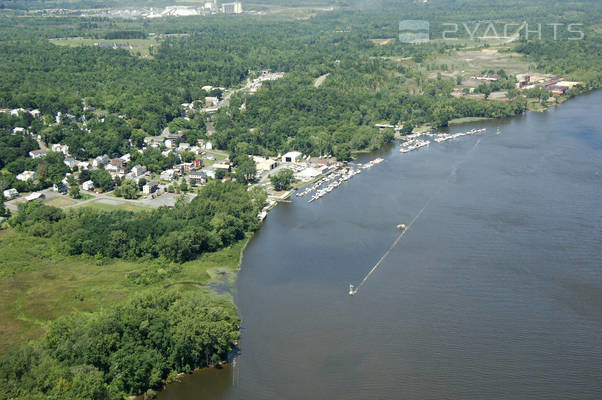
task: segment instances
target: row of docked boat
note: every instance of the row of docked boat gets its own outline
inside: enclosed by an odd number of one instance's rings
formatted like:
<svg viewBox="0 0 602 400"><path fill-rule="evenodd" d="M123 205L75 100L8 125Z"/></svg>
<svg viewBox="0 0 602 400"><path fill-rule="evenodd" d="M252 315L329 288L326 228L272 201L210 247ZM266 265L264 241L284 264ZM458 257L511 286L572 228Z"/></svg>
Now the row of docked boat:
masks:
<svg viewBox="0 0 602 400"><path fill-rule="evenodd" d="M320 198L323 197L337 188L343 183L359 173L361 173L361 169L346 168L342 170L340 174L337 174L336 178L332 181L326 186L316 190L312 195L312 197L307 202L311 202Z"/></svg>
<svg viewBox="0 0 602 400"><path fill-rule="evenodd" d="M401 144L403 145L402 146L400 150L400 153L407 153L411 151L417 150L424 147L428 146L430 143L430 141L417 139L410 139Z"/></svg>
<svg viewBox="0 0 602 400"><path fill-rule="evenodd" d="M314 192L323 185L335 179L338 174L338 170L330 174L323 177L318 180L311 185L307 187L302 191L299 192L295 195L298 197L302 197L306 195Z"/></svg>
<svg viewBox="0 0 602 400"><path fill-rule="evenodd" d="M374 159L363 165L359 165L361 169L368 169L374 166L375 165L379 164L384 161L384 159L379 157L375 159Z"/></svg>
<svg viewBox="0 0 602 400"><path fill-rule="evenodd" d="M307 201L311 202L320 198L331 192L342 184L361 172L383 162L385 160L379 157L364 164L355 164L340 168L321 178L295 195L298 197L302 197L311 194L311 198Z"/></svg>
<svg viewBox="0 0 602 400"><path fill-rule="evenodd" d="M464 132L461 132L453 134L447 134L443 133L438 135L437 136L434 140L438 143L444 142L445 141L454 139L465 136L468 136L485 132L487 128L482 128L480 129L472 129L468 131Z"/></svg>

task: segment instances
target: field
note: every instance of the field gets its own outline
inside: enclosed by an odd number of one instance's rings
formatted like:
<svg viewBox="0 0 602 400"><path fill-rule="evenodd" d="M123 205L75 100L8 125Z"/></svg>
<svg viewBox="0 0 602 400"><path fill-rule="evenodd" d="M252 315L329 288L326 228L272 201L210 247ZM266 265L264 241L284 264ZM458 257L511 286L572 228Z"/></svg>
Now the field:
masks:
<svg viewBox="0 0 602 400"><path fill-rule="evenodd" d="M98 43L124 43L129 45L128 51L134 55L138 55L147 58L151 57L150 52L151 47L159 45L159 40L155 38L143 39L118 39L112 40L100 39L78 38L60 38L58 39L51 39L50 42L57 45L74 47L81 46L94 46Z"/></svg>
<svg viewBox="0 0 602 400"><path fill-rule="evenodd" d="M502 69L509 75L513 75L532 71L534 67L527 62L522 55L517 53L507 52L508 46L506 46L459 50L446 54L439 54L433 58L429 58L422 66L422 71L430 77L435 78L439 72L444 77L454 77L461 76L464 78L463 85L472 86L477 86L480 82L469 79L471 75L488 70L492 70L497 71ZM429 70L426 69L428 64Z"/></svg>
<svg viewBox="0 0 602 400"><path fill-rule="evenodd" d="M168 285L180 285L189 290L210 290L206 284L229 284L233 281L246 240L218 252L205 254L197 260L179 265L171 265L155 260L139 263L124 261L98 260L88 257L71 257L59 255L49 239L26 237L12 230L0 231L0 312L3 316L0 326L0 354L19 343L38 337L43 333L48 322L62 315L77 311L94 311L116 304L141 291L150 290L161 290ZM27 246L22 245L24 241L28 242Z"/></svg>
<svg viewBox="0 0 602 400"><path fill-rule="evenodd" d="M109 199L100 199L84 203L76 206L71 209L75 208L88 207L100 210L108 211L115 210L121 210L138 212L139 211L149 210L150 208L145 206L130 202L122 200L116 198L115 200Z"/></svg>

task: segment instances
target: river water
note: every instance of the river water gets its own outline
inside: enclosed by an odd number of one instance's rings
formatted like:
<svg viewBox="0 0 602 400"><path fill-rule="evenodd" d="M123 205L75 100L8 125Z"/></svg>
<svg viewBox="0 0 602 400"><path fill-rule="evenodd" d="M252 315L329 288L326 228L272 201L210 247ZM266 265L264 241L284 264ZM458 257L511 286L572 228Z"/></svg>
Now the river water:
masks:
<svg viewBox="0 0 602 400"><path fill-rule="evenodd" d="M450 132L485 126L487 133L437 144L406 154L400 154L397 145L367 157L383 156L386 161L358 175L317 202L296 199L275 208L247 248L234 294L243 322L240 350L235 366L194 374L160 394L159 399L535 399L602 399L602 108L602 90L545 111L501 121L487 121L454 128ZM355 296L348 296L348 283L358 284L399 234L396 224L407 223L428 203L426 208L396 247Z"/></svg>

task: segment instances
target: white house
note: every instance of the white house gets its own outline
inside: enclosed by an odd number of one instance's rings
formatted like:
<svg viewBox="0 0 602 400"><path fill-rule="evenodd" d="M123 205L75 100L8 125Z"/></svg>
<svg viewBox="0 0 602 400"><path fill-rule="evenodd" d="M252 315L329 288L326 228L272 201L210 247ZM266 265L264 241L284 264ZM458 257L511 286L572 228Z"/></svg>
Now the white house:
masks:
<svg viewBox="0 0 602 400"><path fill-rule="evenodd" d="M302 157L302 153L301 153L297 151L293 151L287 153L282 156L282 162L293 163L297 163Z"/></svg>
<svg viewBox="0 0 602 400"><path fill-rule="evenodd" d="M65 157L63 163L70 168L72 168L76 165L76 161L74 158L70 157Z"/></svg>
<svg viewBox="0 0 602 400"><path fill-rule="evenodd" d="M46 150L33 150L29 152L29 156L32 158L40 158L46 156L47 152Z"/></svg>
<svg viewBox="0 0 602 400"><path fill-rule="evenodd" d="M12 131L11 133L14 135L18 133L22 134L26 132L26 129L22 127L15 127Z"/></svg>
<svg viewBox="0 0 602 400"><path fill-rule="evenodd" d="M109 160L109 157L106 155L96 157L93 161L92 164L94 168L98 168L107 164L108 164Z"/></svg>
<svg viewBox="0 0 602 400"><path fill-rule="evenodd" d="M87 191L92 191L94 188L94 184L90 179L82 184L82 189L86 190Z"/></svg>
<svg viewBox="0 0 602 400"><path fill-rule="evenodd" d="M168 169L162 172L161 171L160 178L161 180L170 181L174 179L175 175L175 171L172 169Z"/></svg>
<svg viewBox="0 0 602 400"><path fill-rule="evenodd" d="M17 190L13 188L2 191L5 199L10 200L15 198L19 195Z"/></svg>
<svg viewBox="0 0 602 400"><path fill-rule="evenodd" d="M52 144L51 146L51 150L54 152L61 152L66 155L68 154L69 146L67 145L61 145L60 143L58 144Z"/></svg>
<svg viewBox="0 0 602 400"><path fill-rule="evenodd" d="M208 96L209 97L205 97L205 104L207 107L216 106L219 102L219 101L218 97L214 97Z"/></svg>
<svg viewBox="0 0 602 400"><path fill-rule="evenodd" d="M206 176L208 178L215 179L216 177L215 170L211 169L203 169L202 171Z"/></svg>
<svg viewBox="0 0 602 400"><path fill-rule="evenodd" d="M142 187L143 194L148 195L154 193L158 188L158 183L156 182L148 182Z"/></svg>
<svg viewBox="0 0 602 400"><path fill-rule="evenodd" d="M183 142L181 144L180 142L178 149L184 151L189 150L191 146L189 145L191 144Z"/></svg>
<svg viewBox="0 0 602 400"><path fill-rule="evenodd" d="M135 177L139 177L145 174L147 171L146 167L139 165L137 165L133 167L131 171L133 176Z"/></svg>
<svg viewBox="0 0 602 400"><path fill-rule="evenodd" d="M36 172L32 171L24 171L16 176L16 179L22 181L26 182L27 181L31 181L35 180L37 176Z"/></svg>

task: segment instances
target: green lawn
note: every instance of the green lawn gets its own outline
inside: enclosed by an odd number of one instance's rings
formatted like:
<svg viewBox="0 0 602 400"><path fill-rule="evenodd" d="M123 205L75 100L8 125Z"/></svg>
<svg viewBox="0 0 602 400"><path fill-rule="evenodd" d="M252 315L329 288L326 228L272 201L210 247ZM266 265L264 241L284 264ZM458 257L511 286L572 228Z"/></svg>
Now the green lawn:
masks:
<svg viewBox="0 0 602 400"><path fill-rule="evenodd" d="M146 206L133 203L129 202L122 202L116 199L114 203L112 201L111 203L103 202L99 200L90 202L75 206L72 209L84 207L88 207L100 210L108 211L115 210L121 210L138 212L141 211L149 210L152 208Z"/></svg>
<svg viewBox="0 0 602 400"><path fill-rule="evenodd" d="M188 290L210 290L202 285L209 283L232 283L239 265L241 254L248 240L244 240L229 248L213 253L204 254L197 260L179 265L172 265L154 260L144 262L132 262L117 260L104 260L100 262L90 257L72 257L59 255L50 239L32 238L9 229L0 232L0 355L10 348L27 340L39 337L43 333L48 322L64 314L79 311L96 311L120 302L141 291L150 290L162 290L167 284L180 285ZM145 284L134 280L134 276L151 277Z"/></svg>

